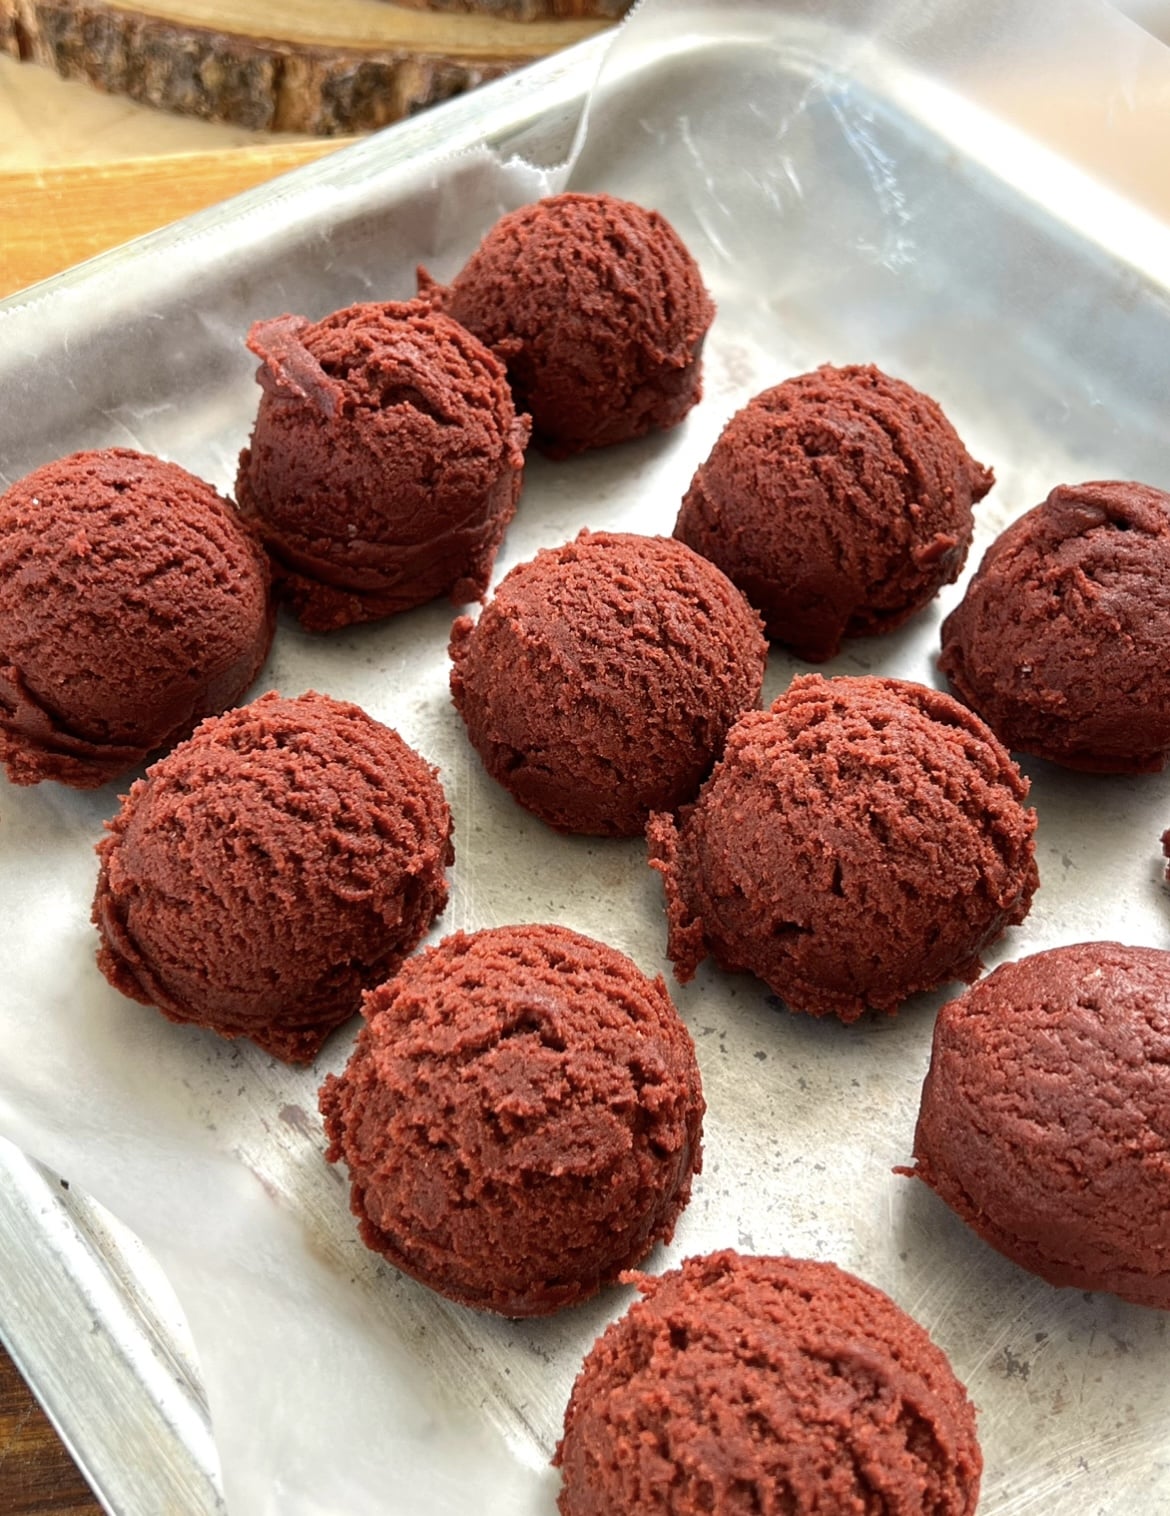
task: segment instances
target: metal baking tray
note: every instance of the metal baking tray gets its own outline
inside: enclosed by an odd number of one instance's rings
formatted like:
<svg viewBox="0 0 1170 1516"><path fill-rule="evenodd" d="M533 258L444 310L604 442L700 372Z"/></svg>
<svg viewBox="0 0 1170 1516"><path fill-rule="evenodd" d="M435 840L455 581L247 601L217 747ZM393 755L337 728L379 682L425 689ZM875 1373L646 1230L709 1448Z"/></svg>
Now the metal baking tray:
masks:
<svg viewBox="0 0 1170 1516"><path fill-rule="evenodd" d="M974 454L995 464L1001 483L982 515L974 559L997 529L1063 479L1128 476L1170 487L1164 439L1165 354L1170 351L1170 234L1104 191L940 86L794 16L784 48L765 57L741 36L695 45L684 33L652 60L627 58L624 86L643 130L597 112L575 182L661 205L695 246L721 306L707 355L707 399L678 433L561 466L535 461L498 571L586 525L669 531L682 489L731 410L764 384L822 361L875 361L939 395ZM673 1245L650 1268L717 1245L830 1257L887 1290L936 1334L981 1408L985 1516L1126 1516L1170 1510L1170 1347L1163 1317L1103 1297L1053 1291L984 1248L923 1189L891 1174L908 1155L937 994L849 1029L786 1015L758 983L705 969L676 999L696 1038L709 1106L705 1168ZM249 319L287 309L315 315L362 297L408 295L420 250L442 278L469 251L452 220L488 225L502 207L467 150L479 145L553 165L566 155L606 43L601 38L0 304L0 466L9 480L49 457L83 446L147 443L229 489L256 403L241 338ZM224 1498L195 1349L173 1291L145 1248L101 1207L7 1145L0 1147L0 1333L114 1516L223 1513ZM629 1296L620 1291L554 1322L513 1325L474 1317L393 1276L356 1243L336 1176L315 1162L314 1090L323 1069L344 1062L350 1034L334 1039L317 1071L285 1070L253 1051L145 1020L141 1032L165 1079L179 1068L201 1131L225 1130L224 1149L297 1213L311 1244L358 1304L410 1343L416 1364L499 1430L521 1461L546 1460L581 1353ZM666 970L660 894L636 844L553 839L494 790L467 753L444 696L445 605L388 626L316 643L283 621L266 684L293 690L313 684L366 703L441 765L457 819L453 902L438 930L554 918L612 941L651 972ZM1166 779L1091 780L1031 763L1043 886L1029 921L996 950L997 959L1095 935L1163 943L1167 913L1155 854L1170 808ZM789 110L783 137L744 162L739 185L698 163L699 189L665 166L694 121L737 92L749 103L763 92ZM0 816L21 847L45 824L47 853L60 843L69 905L84 916L89 846L115 804L109 794L56 801L3 789ZM938 623L958 588L903 634L850 647L826 672L882 671L932 682ZM724 212L756 182L773 220L752 228ZM0 878L0 937L22 921L11 874ZM37 1128L0 1080L0 1120L17 1132ZM780 691L798 665L773 653L765 696ZM280 1504L241 1503L232 1510L302 1510L287 1491ZM37 1151L68 1154L67 1138Z"/></svg>

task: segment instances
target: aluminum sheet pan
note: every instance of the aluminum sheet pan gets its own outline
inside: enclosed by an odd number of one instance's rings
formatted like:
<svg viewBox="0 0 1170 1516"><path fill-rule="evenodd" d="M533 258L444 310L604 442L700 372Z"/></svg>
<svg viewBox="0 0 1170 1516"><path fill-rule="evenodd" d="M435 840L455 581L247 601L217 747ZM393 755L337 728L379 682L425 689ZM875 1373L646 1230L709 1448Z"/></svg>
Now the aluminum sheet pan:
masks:
<svg viewBox="0 0 1170 1516"><path fill-rule="evenodd" d="M935 394L1000 483L981 511L974 561L996 530L1062 480L1129 476L1170 487L1164 413L1170 321L1166 230L895 49L882 48L846 4L852 31L794 11L761 42L746 4L718 36L670 22L667 5L647 5L612 64L572 181L660 206L691 244L719 301L703 404L676 433L556 466L535 458L496 573L586 526L669 532L683 488L729 414L758 388L822 361L875 361ZM147 1239L177 1289L195 1337L233 1513L394 1510L550 1510L555 1482L541 1476L581 1354L629 1296L621 1289L552 1321L511 1325L454 1308L386 1268L356 1242L339 1176L322 1164L315 1086L347 1057L352 1028L333 1038L315 1070L299 1071L149 1016L97 983L86 917L94 870L90 849L115 798L1 790L0 935L12 1060L0 1077L0 1123L39 1157L78 1177ZM985 1516L1158 1513L1170 1507L1170 1350L1163 1316L1101 1297L1054 1291L986 1249L924 1189L891 1173L907 1159L938 994L850 1028L787 1015L757 982L707 968L675 998L696 1039L709 1107L705 1168L673 1244L650 1267L720 1245L831 1258L887 1290L943 1344L981 1411ZM447 276L502 207L556 181L448 150L520 137L551 162L564 150L599 54L594 49L364 145L0 308L0 467L7 479L74 447L123 443L162 452L228 489L257 398L242 336L252 318L288 309L316 316L359 297L407 295L417 258ZM446 698L447 605L433 605L383 626L313 640L285 620L260 687L319 688L359 701L440 764L457 823L452 903L437 931L551 918L612 941L651 972L666 970L660 889L639 845L553 837L484 778ZM1157 837L1170 818L1168 779L1089 779L1031 762L1042 886L1030 918L991 955L998 959L1089 936L1166 942ZM881 642L852 643L828 672L878 671L933 682L939 622L961 585L911 627ZM499 1434L518 1481L480 1480L472 1424ZM111 1266L151 1297L150 1269L110 1240ZM163 1509L158 1488L125 1491L109 1502L119 1515ZM799 665L774 652L765 695L782 690ZM146 1335L165 1346L174 1305L166 1299ZM19 1310L3 1321L21 1351ZM200 1209L219 1183L223 1210Z"/></svg>

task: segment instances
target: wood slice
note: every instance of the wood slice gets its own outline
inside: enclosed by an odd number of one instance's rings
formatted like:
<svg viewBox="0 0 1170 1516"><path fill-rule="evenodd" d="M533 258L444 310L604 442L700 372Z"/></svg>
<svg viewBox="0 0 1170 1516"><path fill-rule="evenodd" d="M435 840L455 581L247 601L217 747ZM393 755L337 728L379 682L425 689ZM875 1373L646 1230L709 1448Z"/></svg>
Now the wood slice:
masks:
<svg viewBox="0 0 1170 1516"><path fill-rule="evenodd" d="M60 74L162 109L257 129L329 135L375 129L604 29L599 20L546 20L523 24L486 15L447 15L369 0L235 0L0 0L0 48L21 59L53 68Z"/></svg>
<svg viewBox="0 0 1170 1516"><path fill-rule="evenodd" d="M633 0L395 0L401 5L438 12L473 12L528 22L540 19L557 18L599 18L614 20L621 18L631 7Z"/></svg>

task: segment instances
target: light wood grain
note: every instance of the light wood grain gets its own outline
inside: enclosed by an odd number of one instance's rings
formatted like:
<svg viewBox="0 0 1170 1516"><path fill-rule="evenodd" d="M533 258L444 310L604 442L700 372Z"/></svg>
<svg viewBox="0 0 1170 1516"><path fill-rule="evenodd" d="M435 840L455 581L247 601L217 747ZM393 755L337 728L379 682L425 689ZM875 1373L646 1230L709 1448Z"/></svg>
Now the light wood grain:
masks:
<svg viewBox="0 0 1170 1516"><path fill-rule="evenodd" d="M271 145L89 165L0 174L0 222L6 229L0 245L0 295L8 294L107 249L336 150L342 143L336 139L281 146Z"/></svg>
<svg viewBox="0 0 1170 1516"><path fill-rule="evenodd" d="M0 0L0 50L164 110L261 129L333 134L374 129L602 30L604 21L556 19L523 23L492 15L436 13L373 0L283 0L279 8L266 0Z"/></svg>

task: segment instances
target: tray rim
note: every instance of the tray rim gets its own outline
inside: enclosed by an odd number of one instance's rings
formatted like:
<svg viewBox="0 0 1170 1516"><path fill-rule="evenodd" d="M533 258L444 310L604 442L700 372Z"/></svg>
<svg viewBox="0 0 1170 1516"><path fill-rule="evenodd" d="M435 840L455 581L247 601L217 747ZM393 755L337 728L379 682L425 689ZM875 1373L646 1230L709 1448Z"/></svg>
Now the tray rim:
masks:
<svg viewBox="0 0 1170 1516"><path fill-rule="evenodd" d="M206 1399L167 1344L165 1329L145 1292L134 1287L133 1268L102 1224L97 1206L5 1140L0 1143L0 1338L103 1508L113 1516L156 1516L160 1510L182 1511L192 1516L226 1516Z"/></svg>

